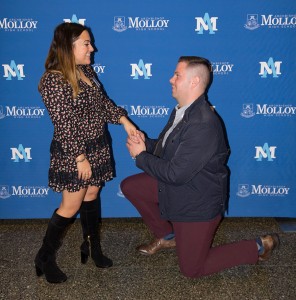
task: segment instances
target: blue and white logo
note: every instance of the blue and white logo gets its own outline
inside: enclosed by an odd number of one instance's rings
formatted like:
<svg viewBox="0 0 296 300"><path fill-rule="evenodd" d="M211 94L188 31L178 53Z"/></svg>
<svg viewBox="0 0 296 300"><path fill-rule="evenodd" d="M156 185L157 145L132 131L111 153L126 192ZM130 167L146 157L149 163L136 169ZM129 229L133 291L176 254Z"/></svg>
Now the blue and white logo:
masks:
<svg viewBox="0 0 296 300"><path fill-rule="evenodd" d="M5 185L0 185L0 198L2 199L6 199L10 197L11 196L9 192L9 186Z"/></svg>
<svg viewBox="0 0 296 300"><path fill-rule="evenodd" d="M250 118L256 115L261 115L265 117L291 117L296 115L296 107L290 104L256 104L256 111L254 111L254 108L252 103L247 103L249 104L243 104L243 109L241 113L241 116L245 118Z"/></svg>
<svg viewBox="0 0 296 300"><path fill-rule="evenodd" d="M250 195L249 186L248 184L239 184L238 187L237 196L242 197L248 197Z"/></svg>
<svg viewBox="0 0 296 300"><path fill-rule="evenodd" d="M261 184L255 185L243 184L239 184L238 187L238 192L235 194L239 197L244 198L250 196L271 197L284 197L288 195L289 193L290 188L285 186L279 185L265 185Z"/></svg>
<svg viewBox="0 0 296 300"><path fill-rule="evenodd" d="M159 105L129 105L131 106L125 105L118 105L123 108L127 111L129 116L133 116L143 118L148 118L146 117L153 118L160 118L168 116L170 107L167 107Z"/></svg>
<svg viewBox="0 0 296 300"><path fill-rule="evenodd" d="M251 103L246 103L248 104L243 104L243 109L241 115L242 116L245 118L250 118L254 116L255 114L253 110L253 104Z"/></svg>
<svg viewBox="0 0 296 300"><path fill-rule="evenodd" d="M18 64L17 66L14 60L11 60L10 64L2 64L2 65L4 69L4 75L3 77L7 79L5 80L12 80L12 76L14 79L15 77L19 80L23 80L24 76L25 78L24 71L24 64Z"/></svg>
<svg viewBox="0 0 296 300"><path fill-rule="evenodd" d="M76 15L77 14L73 14L71 19L64 19L62 20L66 23L75 23L83 25L85 25L85 23L86 19L78 19Z"/></svg>
<svg viewBox="0 0 296 300"><path fill-rule="evenodd" d="M266 160L272 162L275 158L276 160L275 151L277 147L275 146L271 146L269 147L268 143L264 143L263 147L259 146L255 146L256 152L255 157L254 157L257 161L261 161L264 159L268 159Z"/></svg>
<svg viewBox="0 0 296 300"><path fill-rule="evenodd" d="M152 63L146 63L146 65L143 61L143 59L140 59L138 63L139 64L134 63L130 64L132 68L132 72L130 76L137 80L138 78L139 80L139 76L142 77L144 77L144 79L150 79L150 77L152 77L151 69Z"/></svg>
<svg viewBox="0 0 296 300"><path fill-rule="evenodd" d="M204 34L204 30L209 32L209 34L215 34L215 31L217 31L217 21L218 17L211 17L210 19L209 13L205 13L204 17L196 17L196 27L195 32L196 30L197 34Z"/></svg>
<svg viewBox="0 0 296 300"><path fill-rule="evenodd" d="M31 148L24 148L22 144L19 144L18 148L10 148L12 152L12 155L11 160L18 163L20 160L20 159L25 161L23 162L30 162L31 158L32 160L31 153Z"/></svg>
<svg viewBox="0 0 296 300"><path fill-rule="evenodd" d="M294 14L278 14L274 15L270 14L271 15L261 15L262 19L261 24L261 26L267 26L270 28L295 28L296 24L296 15Z"/></svg>
<svg viewBox="0 0 296 300"><path fill-rule="evenodd" d="M1 105L0 108L0 119L2 119L6 117L12 117L18 119L39 119L43 117L44 117L45 109L38 107L29 107L5 106L5 108L4 109Z"/></svg>
<svg viewBox="0 0 296 300"><path fill-rule="evenodd" d="M2 18L4 19L0 20L0 29L4 29L4 31L16 32L31 32L36 29L37 29L37 25L38 21L36 21L30 18Z"/></svg>
<svg viewBox="0 0 296 300"><path fill-rule="evenodd" d="M8 198L12 196L16 196L21 198L34 197L44 197L48 196L49 190L49 188L44 186L11 186L12 193L10 195L9 191L9 187L5 185L0 185L0 199L4 199Z"/></svg>
<svg viewBox="0 0 296 300"><path fill-rule="evenodd" d="M247 21L244 27L249 30L253 30L259 28L261 25L261 29L263 26L267 27L270 29L282 29L295 28L296 26L296 15L294 14L277 14L261 15L259 18L258 14L248 14L247 17Z"/></svg>
<svg viewBox="0 0 296 300"><path fill-rule="evenodd" d="M245 28L250 30L254 30L260 27L260 25L258 23L258 14L248 14L247 17L247 22L244 26Z"/></svg>
<svg viewBox="0 0 296 300"><path fill-rule="evenodd" d="M211 65L212 71L215 76L220 75L228 75L228 74L232 73L234 64L232 64L228 62L212 62Z"/></svg>
<svg viewBox="0 0 296 300"><path fill-rule="evenodd" d="M168 26L169 20L164 18L165 17L137 17L133 18L131 17L127 17L127 22L128 24L126 26L126 18L123 16L117 16L115 17L114 18L114 24L112 28L113 30L118 32L122 32L128 29L133 29L139 31L162 31L169 27Z"/></svg>
<svg viewBox="0 0 296 300"><path fill-rule="evenodd" d="M273 76L273 78L278 78L280 74L281 76L281 71L280 69L282 61L273 61L275 60L271 57L270 57L267 62L259 62L260 64L260 70L259 75L261 75L261 78L266 78L268 74Z"/></svg>
<svg viewBox="0 0 296 300"><path fill-rule="evenodd" d="M125 24L125 17L123 16L117 16L115 17L114 18L114 26L112 28L113 30L118 32L122 32L126 30L127 30L127 26Z"/></svg>

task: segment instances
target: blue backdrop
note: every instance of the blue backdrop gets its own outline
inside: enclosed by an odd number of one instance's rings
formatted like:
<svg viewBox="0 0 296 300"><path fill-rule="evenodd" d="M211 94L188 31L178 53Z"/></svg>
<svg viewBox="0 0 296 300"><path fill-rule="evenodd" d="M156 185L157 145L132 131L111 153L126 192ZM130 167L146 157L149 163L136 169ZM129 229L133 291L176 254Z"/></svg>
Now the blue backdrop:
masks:
<svg viewBox="0 0 296 300"><path fill-rule="evenodd" d="M69 0L40 2L36 0L28 1L14 0L1 3L0 16L0 50L1 68L0 119L1 133L0 156L0 219L29 218L48 218L60 202L60 196L47 187L47 175L49 163L49 146L53 132L53 127L36 87L44 70L44 64L55 27L62 22L78 22L91 28L97 50L93 66L111 99L127 109L131 119L151 137L156 137L166 122L176 102L172 97L169 80L173 74L179 55L196 55L208 58L213 65L214 79L209 92L209 100L224 121L231 149L229 164L231 173L229 209L228 216L265 216L296 217L295 175L296 171L294 151L296 147L295 129L296 121L296 64L296 2L288 0L255 0L195 1L191 0L103 1L90 0L86 2ZM126 134L121 126L109 125L116 167L116 178L106 184L101 195L103 217L128 217L139 216L137 212L122 195L119 186L122 179L129 175L139 172L125 147Z"/></svg>

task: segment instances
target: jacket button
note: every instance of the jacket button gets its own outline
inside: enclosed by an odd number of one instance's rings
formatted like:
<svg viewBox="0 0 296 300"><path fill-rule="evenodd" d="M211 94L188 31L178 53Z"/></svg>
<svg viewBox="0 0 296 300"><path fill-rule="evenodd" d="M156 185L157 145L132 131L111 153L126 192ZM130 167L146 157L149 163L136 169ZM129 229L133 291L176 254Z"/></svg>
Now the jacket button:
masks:
<svg viewBox="0 0 296 300"><path fill-rule="evenodd" d="M163 215L163 212L161 212L161 215Z"/></svg>
<svg viewBox="0 0 296 300"><path fill-rule="evenodd" d="M163 190L159 189L159 193L160 192Z"/></svg>

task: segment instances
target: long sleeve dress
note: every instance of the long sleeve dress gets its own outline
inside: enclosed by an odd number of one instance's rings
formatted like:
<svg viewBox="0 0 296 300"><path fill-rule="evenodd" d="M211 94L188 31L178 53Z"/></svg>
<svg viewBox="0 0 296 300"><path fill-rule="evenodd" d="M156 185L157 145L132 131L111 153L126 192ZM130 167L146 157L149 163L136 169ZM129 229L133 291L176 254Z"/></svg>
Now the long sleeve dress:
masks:
<svg viewBox="0 0 296 300"><path fill-rule="evenodd" d="M119 119L128 114L125 110L115 105L106 95L101 87L94 82L94 72L90 65L81 65L80 67L84 73L90 80L92 84L91 86L79 79L79 87L81 91L74 100L72 86L63 77L61 73L57 72L46 72L41 79L40 90L41 95L54 127L54 133L50 148L49 186L56 192L60 192L64 190L71 192L77 191L90 185L99 186L113 177L113 166L111 158L110 146L106 134L106 123L119 124ZM78 179L78 175L77 164L75 160L80 154L84 154L90 163L92 170L92 177L88 180Z"/></svg>

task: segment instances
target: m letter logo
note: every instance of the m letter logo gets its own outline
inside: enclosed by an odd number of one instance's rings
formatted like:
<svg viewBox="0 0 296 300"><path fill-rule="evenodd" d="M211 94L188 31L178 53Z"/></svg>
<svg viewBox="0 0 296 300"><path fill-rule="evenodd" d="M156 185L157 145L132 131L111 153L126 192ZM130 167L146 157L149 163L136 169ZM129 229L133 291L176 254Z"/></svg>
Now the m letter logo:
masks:
<svg viewBox="0 0 296 300"><path fill-rule="evenodd" d="M12 80L12 77L17 77L18 80L23 80L24 76L25 77L23 68L24 66L24 64L20 64L16 65L15 61L13 59L10 64L11 65L6 64L2 64L2 65L4 68L4 76L6 79L7 80Z"/></svg>
<svg viewBox="0 0 296 300"><path fill-rule="evenodd" d="M259 146L255 146L256 150L256 156L253 158L256 158L257 161L262 161L262 158L266 159L266 157L268 161L272 161L276 158L275 153L276 146L273 146L269 147L267 143L264 143L263 147Z"/></svg>
<svg viewBox="0 0 296 300"><path fill-rule="evenodd" d="M277 78L281 73L280 69L282 61L278 61L274 62L273 58L271 56L266 64L266 62L259 62L261 66L259 75L261 75L261 78L266 78L268 73L268 75L271 75L272 73L273 77L273 78Z"/></svg>
<svg viewBox="0 0 296 300"><path fill-rule="evenodd" d="M140 59L138 64L130 64L132 68L132 72L131 77L132 75L133 79L138 79L138 76L144 76L144 79L149 79L151 78L148 78L152 76L151 71L151 63L144 64L143 60L141 59Z"/></svg>
<svg viewBox="0 0 296 300"><path fill-rule="evenodd" d="M74 15L73 13L72 18L73 19L63 19L65 23L75 23L83 25L85 25L85 23L86 19L78 19L75 13Z"/></svg>
<svg viewBox="0 0 296 300"><path fill-rule="evenodd" d="M18 148L10 148L12 152L12 157L11 159L15 162L19 162L19 159L24 159L25 162L30 162L31 158L31 148L24 148L22 144L19 144Z"/></svg>
<svg viewBox="0 0 296 300"><path fill-rule="evenodd" d="M212 17L210 18L208 13L205 13L204 17L196 17L196 27L195 31L197 31L197 34L203 34L203 32L204 30L209 31L209 34L215 34L214 30L215 31L217 31L217 21L218 17Z"/></svg>

